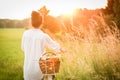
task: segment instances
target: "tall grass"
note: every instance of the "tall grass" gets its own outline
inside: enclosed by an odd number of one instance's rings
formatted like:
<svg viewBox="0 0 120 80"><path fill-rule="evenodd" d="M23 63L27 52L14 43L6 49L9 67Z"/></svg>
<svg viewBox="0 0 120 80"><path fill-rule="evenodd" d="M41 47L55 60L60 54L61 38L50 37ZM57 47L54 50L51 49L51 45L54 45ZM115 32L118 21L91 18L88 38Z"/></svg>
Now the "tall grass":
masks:
<svg viewBox="0 0 120 80"><path fill-rule="evenodd" d="M120 34L118 29L114 22L113 21L113 25L107 25L104 20L102 15L98 16L92 16L94 17L90 19L88 24L87 29L84 26L80 25L76 27L78 27L77 30L73 25L73 30L74 28L77 33L76 35L70 33L66 33L63 39L63 41L60 41L63 47L64 46L66 48L66 52L62 55L61 64L61 68L60 73L56 76L58 76L58 79L56 80L120 80ZM81 37L81 33L83 37Z"/></svg>

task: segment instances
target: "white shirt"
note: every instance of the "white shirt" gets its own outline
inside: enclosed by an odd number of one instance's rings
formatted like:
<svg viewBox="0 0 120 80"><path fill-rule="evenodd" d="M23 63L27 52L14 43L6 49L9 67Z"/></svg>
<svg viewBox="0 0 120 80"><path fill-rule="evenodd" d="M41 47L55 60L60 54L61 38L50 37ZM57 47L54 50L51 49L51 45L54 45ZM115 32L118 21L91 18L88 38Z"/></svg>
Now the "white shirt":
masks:
<svg viewBox="0 0 120 80"><path fill-rule="evenodd" d="M24 52L25 57L24 60L24 80L41 80L41 79L43 76L39 66L38 60L39 62L40 57L44 52L45 54L46 47L47 47L58 52L59 52L60 47L58 43L52 40L48 35L44 33L39 29L29 29L31 30L27 30L23 33L22 40L22 49Z"/></svg>

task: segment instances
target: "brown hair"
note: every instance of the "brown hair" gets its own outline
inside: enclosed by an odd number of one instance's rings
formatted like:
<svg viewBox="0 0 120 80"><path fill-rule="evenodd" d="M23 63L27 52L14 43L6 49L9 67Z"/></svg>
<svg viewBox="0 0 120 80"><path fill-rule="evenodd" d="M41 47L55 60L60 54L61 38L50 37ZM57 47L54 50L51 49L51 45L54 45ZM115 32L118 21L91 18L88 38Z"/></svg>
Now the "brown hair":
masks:
<svg viewBox="0 0 120 80"><path fill-rule="evenodd" d="M34 28L38 28L42 23L42 16L36 11L32 11L31 16L31 21L32 25Z"/></svg>

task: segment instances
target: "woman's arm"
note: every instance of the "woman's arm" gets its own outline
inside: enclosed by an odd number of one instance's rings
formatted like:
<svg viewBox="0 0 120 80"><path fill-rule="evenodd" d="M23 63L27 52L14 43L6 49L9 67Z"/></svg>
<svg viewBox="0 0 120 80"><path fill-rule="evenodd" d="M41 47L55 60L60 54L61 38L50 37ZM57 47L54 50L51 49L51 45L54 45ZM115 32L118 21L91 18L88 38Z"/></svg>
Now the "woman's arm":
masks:
<svg viewBox="0 0 120 80"><path fill-rule="evenodd" d="M59 43L58 43L52 39L47 35L46 38L46 46L51 49L57 52L58 53L60 53L60 47Z"/></svg>

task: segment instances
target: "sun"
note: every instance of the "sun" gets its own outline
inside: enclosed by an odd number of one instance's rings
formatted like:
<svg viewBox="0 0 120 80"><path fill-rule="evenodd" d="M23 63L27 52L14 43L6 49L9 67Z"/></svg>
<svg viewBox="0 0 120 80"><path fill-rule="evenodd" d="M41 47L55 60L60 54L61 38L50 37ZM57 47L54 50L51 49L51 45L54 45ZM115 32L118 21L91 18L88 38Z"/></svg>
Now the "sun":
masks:
<svg viewBox="0 0 120 80"><path fill-rule="evenodd" d="M50 15L57 16L64 14L67 15L71 15L74 11L75 8L73 7L66 8L63 6L62 8L56 9L51 9L50 11Z"/></svg>
<svg viewBox="0 0 120 80"><path fill-rule="evenodd" d="M48 2L48 4L46 4L47 8L51 11L50 12L49 14L55 16L57 16L63 14L72 14L75 9L81 8L94 9L101 8L105 8L107 5L107 0L86 0L88 1L82 0L73 0L75 1L71 0L69 1L61 0L60 1L56 2L58 1L54 2L56 1L52 2Z"/></svg>

